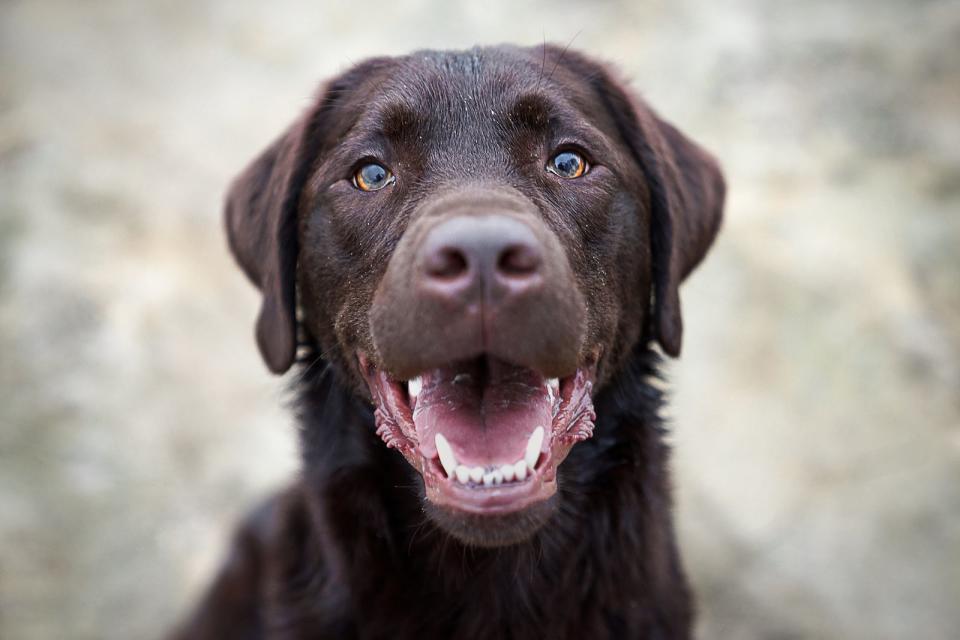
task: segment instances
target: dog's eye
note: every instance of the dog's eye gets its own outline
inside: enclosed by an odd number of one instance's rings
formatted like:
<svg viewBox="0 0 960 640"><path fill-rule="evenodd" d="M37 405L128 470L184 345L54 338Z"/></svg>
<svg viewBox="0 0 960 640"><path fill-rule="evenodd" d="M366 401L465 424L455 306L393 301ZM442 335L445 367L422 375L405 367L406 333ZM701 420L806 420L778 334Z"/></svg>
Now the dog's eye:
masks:
<svg viewBox="0 0 960 640"><path fill-rule="evenodd" d="M571 151L562 151L553 156L547 164L547 170L561 177L570 179L579 177L583 175L587 172L588 168L586 160L578 153Z"/></svg>
<svg viewBox="0 0 960 640"><path fill-rule="evenodd" d="M360 167L354 175L354 185L359 189L365 191L375 191L393 183L395 179L392 173L388 169L377 163L369 163Z"/></svg>

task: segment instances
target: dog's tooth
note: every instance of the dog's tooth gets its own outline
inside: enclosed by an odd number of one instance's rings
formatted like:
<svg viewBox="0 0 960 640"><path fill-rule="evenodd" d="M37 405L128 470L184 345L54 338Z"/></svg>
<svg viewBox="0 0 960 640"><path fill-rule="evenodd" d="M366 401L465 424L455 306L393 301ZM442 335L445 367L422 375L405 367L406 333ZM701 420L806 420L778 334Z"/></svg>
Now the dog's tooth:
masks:
<svg viewBox="0 0 960 640"><path fill-rule="evenodd" d="M537 426L531 435L526 447L524 459L530 470L533 470L539 458L540 454L545 432L542 426Z"/></svg>
<svg viewBox="0 0 960 640"><path fill-rule="evenodd" d="M476 466L469 470L469 476L471 480L475 483L479 483L483 478L484 473L484 469L480 466Z"/></svg>
<svg viewBox="0 0 960 640"><path fill-rule="evenodd" d="M513 470L514 476L517 481L522 481L526 478L528 467L526 461L522 459L516 462L513 466Z"/></svg>
<svg viewBox="0 0 960 640"><path fill-rule="evenodd" d="M492 472L484 474L483 478L483 482L484 486L492 486L494 483L494 474Z"/></svg>
<svg viewBox="0 0 960 640"><path fill-rule="evenodd" d="M502 471L499 467L492 472L493 479L494 485L498 485L502 483L504 479L504 476Z"/></svg>
<svg viewBox="0 0 960 640"><path fill-rule="evenodd" d="M458 464L457 460L449 443L442 434L438 433L435 436L435 442L440 462L448 477L453 477L456 471Z"/></svg>
<svg viewBox="0 0 960 640"><path fill-rule="evenodd" d="M456 467L455 471L456 479L459 483L463 484L467 484L470 478L470 469L466 466L461 464Z"/></svg>
<svg viewBox="0 0 960 640"><path fill-rule="evenodd" d="M557 414L561 403L559 378L550 378L547 383L547 391L549 402L551 403L552 415L554 418Z"/></svg>
<svg viewBox="0 0 960 640"><path fill-rule="evenodd" d="M417 378L411 379L408 383L408 393L410 398L414 398L418 396L421 390L422 386L422 380L420 376L415 377Z"/></svg>
<svg viewBox="0 0 960 640"><path fill-rule="evenodd" d="M503 480L507 482L513 481L515 476L514 466L510 464L505 464L500 467L499 471L501 472Z"/></svg>

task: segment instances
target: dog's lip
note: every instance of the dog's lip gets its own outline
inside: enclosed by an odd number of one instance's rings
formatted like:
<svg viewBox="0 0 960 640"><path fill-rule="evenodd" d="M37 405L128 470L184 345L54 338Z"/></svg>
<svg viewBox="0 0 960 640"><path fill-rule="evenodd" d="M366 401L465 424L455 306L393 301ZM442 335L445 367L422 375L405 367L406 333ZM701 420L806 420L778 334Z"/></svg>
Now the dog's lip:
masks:
<svg viewBox="0 0 960 640"><path fill-rule="evenodd" d="M583 366L577 368L575 372L559 381L559 404L543 440L538 457L524 479L486 486L476 483L468 485L457 481L453 474L446 473L440 462L436 444L419 441L405 382L394 379L371 363L365 353L357 352L358 362L376 406L377 431L387 446L399 450L423 478L427 499L436 505L471 514L501 515L516 512L549 498L556 492L557 467L566 457L574 444L591 436L595 416L592 403L592 389L600 350L596 349Z"/></svg>
<svg viewBox="0 0 960 640"><path fill-rule="evenodd" d="M423 474L427 498L436 505L467 513L482 515L497 515L514 513L551 497L556 491L556 465L548 460L541 464L522 482L479 488L468 487L446 477L442 473L430 472Z"/></svg>

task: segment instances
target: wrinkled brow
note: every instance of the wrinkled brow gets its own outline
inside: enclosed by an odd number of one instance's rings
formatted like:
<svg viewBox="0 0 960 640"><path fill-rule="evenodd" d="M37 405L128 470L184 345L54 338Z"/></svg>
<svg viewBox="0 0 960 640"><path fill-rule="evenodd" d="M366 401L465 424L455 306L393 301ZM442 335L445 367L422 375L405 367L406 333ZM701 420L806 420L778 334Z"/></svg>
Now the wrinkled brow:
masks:
<svg viewBox="0 0 960 640"><path fill-rule="evenodd" d="M425 130L428 124L420 111L404 103L393 103L384 107L377 118L378 125L383 135L394 142L401 142L414 138Z"/></svg>
<svg viewBox="0 0 960 640"><path fill-rule="evenodd" d="M511 120L517 124L537 130L544 130L548 127L551 117L554 113L553 105L546 97L538 93L527 93L517 98L510 111Z"/></svg>

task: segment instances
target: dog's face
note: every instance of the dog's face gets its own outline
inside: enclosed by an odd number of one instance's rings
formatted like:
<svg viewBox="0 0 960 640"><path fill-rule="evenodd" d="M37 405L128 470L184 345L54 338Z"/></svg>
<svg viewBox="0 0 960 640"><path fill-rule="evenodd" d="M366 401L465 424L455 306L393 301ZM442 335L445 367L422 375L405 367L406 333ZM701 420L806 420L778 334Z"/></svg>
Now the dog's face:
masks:
<svg viewBox="0 0 960 640"><path fill-rule="evenodd" d="M376 404L377 431L387 446L396 448L421 475L431 516L443 527L466 542L485 545L510 543L528 536L548 518L562 462L573 446L593 433L593 392L615 375L640 339L654 337L672 355L679 354L681 330L678 285L705 253L719 225L724 187L713 159L625 92L604 68L582 56L550 47L527 49L501 47L460 52L425 52L364 62L329 83L314 106L236 180L227 201L227 222L232 249L264 297L256 335L270 369L285 372L295 358L298 305L303 328L356 391Z"/></svg>

